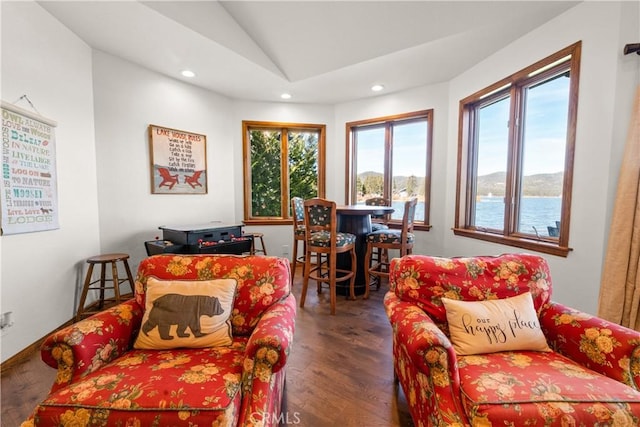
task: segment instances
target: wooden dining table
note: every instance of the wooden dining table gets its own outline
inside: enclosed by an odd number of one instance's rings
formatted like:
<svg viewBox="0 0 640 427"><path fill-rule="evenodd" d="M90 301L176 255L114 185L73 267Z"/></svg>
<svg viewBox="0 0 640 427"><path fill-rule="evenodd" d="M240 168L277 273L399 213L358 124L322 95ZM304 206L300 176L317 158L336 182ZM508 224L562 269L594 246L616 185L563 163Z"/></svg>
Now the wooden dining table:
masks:
<svg viewBox="0 0 640 427"><path fill-rule="evenodd" d="M355 286L355 293L359 295L363 294L365 290L365 268L364 261L367 249L366 236L372 231L371 220L371 215L384 215L394 212L394 208L387 206L370 206L362 204L354 205L338 205L336 209L339 231L354 234L356 237L356 245L357 267ZM338 268L351 269L351 260L347 253L338 255ZM348 295L348 283L344 282L337 286L337 293L344 295Z"/></svg>

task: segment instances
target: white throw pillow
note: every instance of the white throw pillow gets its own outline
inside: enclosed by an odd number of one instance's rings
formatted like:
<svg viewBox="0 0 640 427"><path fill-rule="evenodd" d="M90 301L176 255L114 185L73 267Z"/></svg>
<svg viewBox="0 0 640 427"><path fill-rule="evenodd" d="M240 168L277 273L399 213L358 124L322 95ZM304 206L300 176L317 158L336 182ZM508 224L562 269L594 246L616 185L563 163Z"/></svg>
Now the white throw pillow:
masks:
<svg viewBox="0 0 640 427"><path fill-rule="evenodd" d="M466 355L519 350L550 351L535 311L531 294L527 292L517 296L503 299L479 301L464 301L442 298L448 320L451 341L457 354Z"/></svg>

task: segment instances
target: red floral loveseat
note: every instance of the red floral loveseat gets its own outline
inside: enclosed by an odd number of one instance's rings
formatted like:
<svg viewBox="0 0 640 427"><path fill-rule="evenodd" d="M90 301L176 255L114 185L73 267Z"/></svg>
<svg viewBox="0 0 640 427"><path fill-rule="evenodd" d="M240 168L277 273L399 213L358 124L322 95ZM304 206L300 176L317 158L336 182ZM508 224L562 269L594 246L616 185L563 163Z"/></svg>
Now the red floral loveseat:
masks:
<svg viewBox="0 0 640 427"><path fill-rule="evenodd" d="M285 376L285 369L293 337L296 308L294 297L290 292L290 268L287 260L275 257L248 257L193 255L156 255L142 261L137 274L135 298L70 326L49 336L42 347L42 359L59 372L48 397L40 403L24 426L270 426L278 423ZM201 281L205 279L230 278L238 281L230 319L232 327L232 345L221 347L142 350L132 346L140 329L145 305L145 294L150 277L165 280Z"/></svg>
<svg viewBox="0 0 640 427"><path fill-rule="evenodd" d="M389 290L385 297L384 304L393 329L394 371L405 393L415 426L612 426L639 426L640 419L640 333L575 310L550 300L552 285L548 267L544 259L534 255L514 254L495 257L445 258L412 255L392 260ZM533 317L538 316L539 327L552 351L505 351L461 356L454 350L443 300L483 301L507 298L529 292L533 298Z"/></svg>

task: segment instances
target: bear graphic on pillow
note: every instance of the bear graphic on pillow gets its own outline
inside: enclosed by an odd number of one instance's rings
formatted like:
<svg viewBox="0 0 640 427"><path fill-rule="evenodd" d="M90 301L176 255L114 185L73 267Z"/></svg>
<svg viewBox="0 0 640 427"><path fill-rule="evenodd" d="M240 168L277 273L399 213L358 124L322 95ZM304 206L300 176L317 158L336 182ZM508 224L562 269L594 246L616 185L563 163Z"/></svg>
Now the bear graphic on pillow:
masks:
<svg viewBox="0 0 640 427"><path fill-rule="evenodd" d="M170 334L170 326L177 325L176 336L184 338L191 336L185 329L189 328L194 337L201 337L208 334L201 331L200 316L207 316L211 317L225 313L217 297L201 295L191 295L167 294L157 298L154 302L147 320L142 326L142 331L148 336L150 331L157 327L161 340L171 340L175 338Z"/></svg>

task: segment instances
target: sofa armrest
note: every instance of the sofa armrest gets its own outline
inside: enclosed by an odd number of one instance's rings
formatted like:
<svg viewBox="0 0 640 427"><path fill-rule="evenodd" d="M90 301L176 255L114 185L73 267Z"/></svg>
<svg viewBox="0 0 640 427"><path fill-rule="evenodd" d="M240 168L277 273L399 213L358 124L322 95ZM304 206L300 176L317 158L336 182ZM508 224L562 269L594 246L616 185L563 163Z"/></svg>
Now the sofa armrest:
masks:
<svg viewBox="0 0 640 427"><path fill-rule="evenodd" d="M421 308L414 304L400 300L393 292L388 292L384 299L384 306L392 326L394 345L394 370L407 394L406 383L411 382L409 364L427 377L427 384L421 384L431 389L424 394L437 397L437 401L424 403L430 407L424 412L430 412L437 420L438 425L446 425L458 423L462 426L466 421L460 419L458 414L464 414L460 399L460 381L456 355L450 340L425 312Z"/></svg>
<svg viewBox="0 0 640 427"><path fill-rule="evenodd" d="M585 367L628 385L636 389L640 389L640 333L636 331L574 309L558 303L552 302L545 306L540 316L541 326L549 344L553 349Z"/></svg>
<svg viewBox="0 0 640 427"><path fill-rule="evenodd" d="M286 372L285 368L291 347L294 333L296 310L296 300L290 293L287 297L269 307L258 322L247 343L243 368L243 403L238 425L249 425L257 427L277 426L281 415L280 410Z"/></svg>
<svg viewBox="0 0 640 427"><path fill-rule="evenodd" d="M43 361L50 366L58 370L52 391L64 386L108 363L131 348L136 335L141 323L143 311L136 301L132 299L73 324L52 334L46 338L41 348L41 356Z"/></svg>
<svg viewBox="0 0 640 427"><path fill-rule="evenodd" d="M286 364L293 338L295 325L296 307L295 297L290 293L287 297L269 307L260 319L248 340L245 352L245 371L249 368L246 361L249 360L251 365L258 363L263 364L268 368L270 372L276 372ZM253 370L253 366L249 367Z"/></svg>

